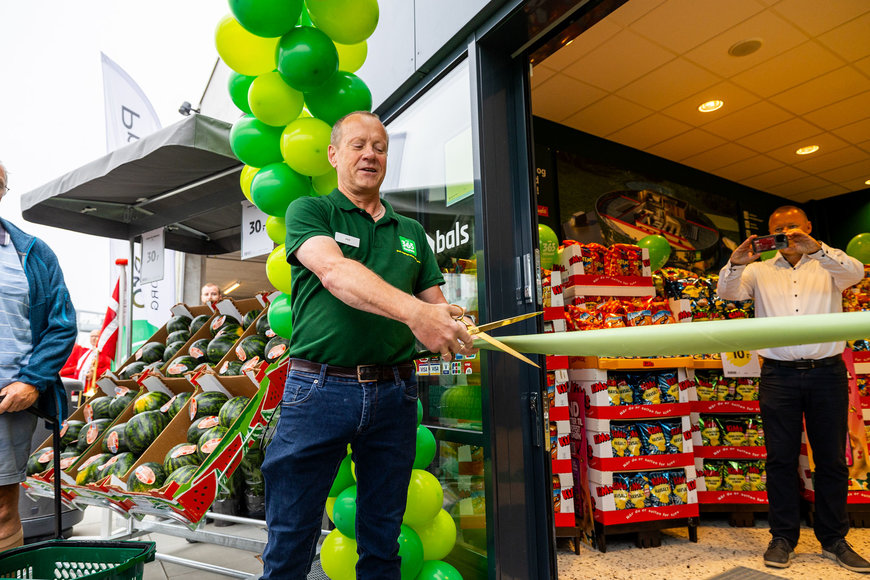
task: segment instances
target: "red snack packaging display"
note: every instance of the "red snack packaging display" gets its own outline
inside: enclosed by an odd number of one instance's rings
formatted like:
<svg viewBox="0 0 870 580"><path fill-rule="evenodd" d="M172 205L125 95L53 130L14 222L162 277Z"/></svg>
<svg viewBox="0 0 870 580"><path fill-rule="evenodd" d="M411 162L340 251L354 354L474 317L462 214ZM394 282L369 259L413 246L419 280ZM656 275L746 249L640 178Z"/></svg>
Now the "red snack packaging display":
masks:
<svg viewBox="0 0 870 580"><path fill-rule="evenodd" d="M625 306L625 313L626 326L633 327L652 325L652 313L649 309L646 304L638 301L626 301Z"/></svg>
<svg viewBox="0 0 870 580"><path fill-rule="evenodd" d="M598 306L597 310L601 319L601 328L617 328L626 326L625 309L622 303L617 300L608 300Z"/></svg>
<svg viewBox="0 0 870 580"><path fill-rule="evenodd" d="M650 324L667 324L676 323L672 312L667 302L657 297L652 297L647 302L647 308L650 312Z"/></svg>

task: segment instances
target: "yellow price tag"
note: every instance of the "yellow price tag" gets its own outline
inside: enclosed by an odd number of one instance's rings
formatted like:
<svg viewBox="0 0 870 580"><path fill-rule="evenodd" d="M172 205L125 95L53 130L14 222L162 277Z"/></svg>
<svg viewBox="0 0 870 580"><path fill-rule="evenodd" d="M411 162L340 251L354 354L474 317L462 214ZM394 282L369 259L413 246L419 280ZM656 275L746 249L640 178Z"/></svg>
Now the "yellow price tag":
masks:
<svg viewBox="0 0 870 580"><path fill-rule="evenodd" d="M749 352L745 351L726 352L726 357L731 364L738 367L743 367L750 363L751 363L752 359Z"/></svg>
<svg viewBox="0 0 870 580"><path fill-rule="evenodd" d="M760 372L759 360L755 351L735 351L731 352L721 353L723 372L724 376L736 377L759 376Z"/></svg>

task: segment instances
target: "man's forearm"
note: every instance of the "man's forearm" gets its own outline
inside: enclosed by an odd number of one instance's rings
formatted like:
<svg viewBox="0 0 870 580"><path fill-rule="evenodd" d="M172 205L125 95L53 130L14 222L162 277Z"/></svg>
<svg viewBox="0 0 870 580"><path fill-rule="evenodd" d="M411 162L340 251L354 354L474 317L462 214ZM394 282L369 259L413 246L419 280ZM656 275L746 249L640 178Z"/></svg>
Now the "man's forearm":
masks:
<svg viewBox="0 0 870 580"><path fill-rule="evenodd" d="M417 298L394 287L360 263L350 259L344 259L336 262L321 279L323 286L338 299L353 308L399 321L407 324L422 303Z"/></svg>
<svg viewBox="0 0 870 580"><path fill-rule="evenodd" d="M742 276L746 266L744 265L734 265L729 262L720 272L717 288L717 294L722 298L728 300L744 300L752 297L749 291L742 282Z"/></svg>

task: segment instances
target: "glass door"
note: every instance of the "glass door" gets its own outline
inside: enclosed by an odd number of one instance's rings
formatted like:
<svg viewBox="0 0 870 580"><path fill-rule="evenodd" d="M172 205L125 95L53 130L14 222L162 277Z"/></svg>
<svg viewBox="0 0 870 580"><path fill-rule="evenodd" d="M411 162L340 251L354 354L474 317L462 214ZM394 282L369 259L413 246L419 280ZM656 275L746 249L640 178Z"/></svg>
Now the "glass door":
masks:
<svg viewBox="0 0 870 580"><path fill-rule="evenodd" d="M383 196L398 212L422 223L446 282L442 289L448 302L463 307L475 320L479 317L477 273L482 254L476 235L469 65L463 60L386 125L390 137L387 176L382 187ZM488 577L486 470L487 447L484 434L481 359L486 354L446 362L434 357L419 360L417 365L420 395L424 411L423 422L435 435L438 448L435 459L428 469L438 478L444 491L444 508L455 521L457 532L456 546L445 559L460 570L466 580Z"/></svg>

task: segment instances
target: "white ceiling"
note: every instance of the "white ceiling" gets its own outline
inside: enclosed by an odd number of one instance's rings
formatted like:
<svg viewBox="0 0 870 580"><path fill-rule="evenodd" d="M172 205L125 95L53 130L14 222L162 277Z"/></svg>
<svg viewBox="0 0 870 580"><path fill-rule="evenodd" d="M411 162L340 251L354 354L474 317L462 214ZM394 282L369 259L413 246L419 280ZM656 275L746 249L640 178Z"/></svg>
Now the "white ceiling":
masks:
<svg viewBox="0 0 870 580"><path fill-rule="evenodd" d="M537 116L798 202L820 199L866 188L870 175L870 0L631 0L532 69L532 110ZM764 42L759 50L747 56L731 57L727 50L737 42L756 37ZM713 113L699 113L698 105L714 98L726 103ZM816 154L796 156L797 147L819 144Z"/></svg>

